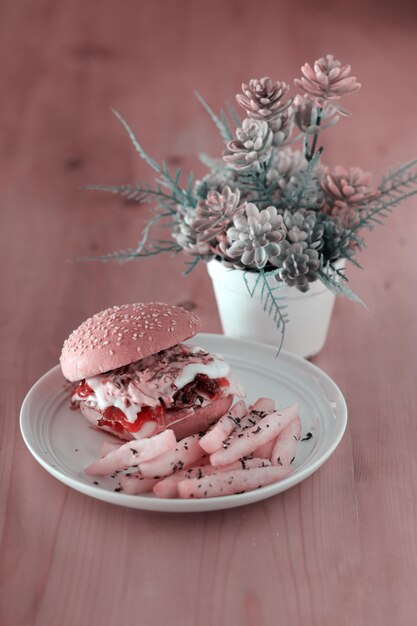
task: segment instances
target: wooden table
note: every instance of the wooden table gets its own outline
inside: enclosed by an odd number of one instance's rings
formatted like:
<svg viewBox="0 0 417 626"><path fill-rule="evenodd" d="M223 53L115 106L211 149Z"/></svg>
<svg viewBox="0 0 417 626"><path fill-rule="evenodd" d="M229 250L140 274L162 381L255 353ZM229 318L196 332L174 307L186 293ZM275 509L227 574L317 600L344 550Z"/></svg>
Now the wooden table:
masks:
<svg viewBox="0 0 417 626"><path fill-rule="evenodd" d="M184 279L182 260L158 257L135 264L78 263L76 259L136 245L144 209L83 189L86 183L120 183L151 179L151 172L138 160L110 107L123 113L154 157L203 173L195 155L202 150L216 156L222 148L215 129L192 93L198 89L216 110L235 95L242 81L262 74L290 81L302 64L330 51L352 65L364 88L345 102L355 116L342 122L325 136L327 163L362 166L379 176L389 166L417 155L415 94L417 87L415 30L417 22L415 4L353 2L342 4L283 1L262 3L182 0L142 2L22 1L2 6L0 26L1 106L1 344L0 483L0 622L3 626L170 625L193 626L412 626L417 623L417 472L416 383L417 199L401 206L384 227L371 233L362 261L366 271L351 270L352 287L366 300L370 310L339 299L326 348L313 361L338 382L349 404L349 426L339 449L316 474L284 494L245 508L207 514L173 515L134 511L102 503L69 489L46 473L29 454L19 433L19 407L29 387L58 360L63 340L76 325L93 313L115 303L154 300L185 304L200 314L206 332L221 331L209 280L203 267Z"/></svg>

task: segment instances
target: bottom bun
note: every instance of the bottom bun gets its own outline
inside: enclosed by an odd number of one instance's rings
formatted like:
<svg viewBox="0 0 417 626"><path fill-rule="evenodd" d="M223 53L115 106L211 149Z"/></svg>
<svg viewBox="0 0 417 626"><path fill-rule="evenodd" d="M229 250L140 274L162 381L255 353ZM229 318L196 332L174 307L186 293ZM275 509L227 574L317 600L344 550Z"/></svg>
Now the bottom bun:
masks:
<svg viewBox="0 0 417 626"><path fill-rule="evenodd" d="M233 394L213 401L203 407L200 407L192 411L167 411L164 417L165 421L165 429L169 428L173 430L178 440L188 436L202 432L206 432L210 425L217 421L227 412L231 405L233 400ZM99 421L102 417L101 413L95 409L87 406L82 401L79 407L83 415L91 425L96 428L110 433L125 441L129 441L135 438L142 438L154 435L157 431L157 426L156 422L146 422L137 434L135 432L136 437L124 429L117 431L106 425L99 425Z"/></svg>
<svg viewBox="0 0 417 626"><path fill-rule="evenodd" d="M211 424L217 421L227 412L231 405L234 397L231 395L215 400L206 406L195 409L193 413L181 419L172 421L166 424L166 428L172 429L176 435L177 441L186 437L201 432L205 433ZM168 412L166 418L170 419L170 412Z"/></svg>

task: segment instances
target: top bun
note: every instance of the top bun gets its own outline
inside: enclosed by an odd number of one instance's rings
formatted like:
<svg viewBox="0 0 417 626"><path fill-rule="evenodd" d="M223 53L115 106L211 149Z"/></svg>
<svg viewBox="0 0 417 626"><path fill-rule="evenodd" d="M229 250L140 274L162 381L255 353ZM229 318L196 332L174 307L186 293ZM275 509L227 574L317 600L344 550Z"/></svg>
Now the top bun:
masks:
<svg viewBox="0 0 417 626"><path fill-rule="evenodd" d="M180 307L157 303L138 303L111 307L94 315L79 326L64 343L60 360L63 375L70 381L76 381L124 366L171 347L195 335L200 329L200 321L195 315Z"/></svg>

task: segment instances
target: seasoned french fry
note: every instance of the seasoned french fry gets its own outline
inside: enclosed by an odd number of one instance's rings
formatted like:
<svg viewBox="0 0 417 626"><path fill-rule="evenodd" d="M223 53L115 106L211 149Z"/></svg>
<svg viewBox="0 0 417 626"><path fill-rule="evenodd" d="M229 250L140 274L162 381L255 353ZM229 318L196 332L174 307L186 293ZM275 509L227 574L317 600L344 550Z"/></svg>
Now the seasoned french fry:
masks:
<svg viewBox="0 0 417 626"><path fill-rule="evenodd" d="M192 435L179 441L175 447L164 454L153 460L139 464L139 469L142 473L144 477L162 477L184 469L188 468L205 456L205 453L199 444L199 435Z"/></svg>
<svg viewBox="0 0 417 626"><path fill-rule="evenodd" d="M253 455L254 457L265 458L271 459L272 454L275 443L275 440L272 440L268 442L259 447L254 450Z"/></svg>
<svg viewBox="0 0 417 626"><path fill-rule="evenodd" d="M225 465L248 455L261 446L276 438L279 433L288 425L288 423L298 415L298 406L294 405L278 412L277 411L259 420L256 425L239 433L235 432L224 443L221 449L211 454L210 459L212 465L217 466Z"/></svg>
<svg viewBox="0 0 417 626"><path fill-rule="evenodd" d="M178 497L178 485L181 481L192 478L199 478L213 473L217 470L209 465L204 465L181 470L169 475L162 479L156 482L153 488L153 491L156 496L160 498L174 498Z"/></svg>
<svg viewBox="0 0 417 626"><path fill-rule="evenodd" d="M140 472L136 472L132 474L120 475L120 487L122 492L129 495L137 495L152 492L153 487L157 483L158 479L148 478L143 477Z"/></svg>
<svg viewBox="0 0 417 626"><path fill-rule="evenodd" d="M181 470L158 481L153 487L153 491L157 497L164 498L174 498L179 497L178 488L178 484L184 480L217 474L220 472L241 469L248 470L252 468L266 467L271 465L270 459L263 459L257 458L255 459L242 459L226 466L217 468L210 465L192 467L186 470Z"/></svg>
<svg viewBox="0 0 417 626"><path fill-rule="evenodd" d="M273 465L289 465L295 458L297 448L301 435L301 421L298 415L279 433L276 440L270 457Z"/></svg>
<svg viewBox="0 0 417 626"><path fill-rule="evenodd" d="M293 470L290 466L276 467L271 467L258 468L243 470L235 470L227 472L220 472L214 475L204 476L201 478L186 479L178 483L178 491L180 498L204 498L229 495L250 491L283 479L291 474Z"/></svg>
<svg viewBox="0 0 417 626"><path fill-rule="evenodd" d="M105 456L87 467L84 471L89 475L102 475L109 474L140 464L138 463L149 461L167 451L174 449L177 444L174 433L168 429L150 438L146 438L127 442L116 449L111 451Z"/></svg>
<svg viewBox="0 0 417 626"><path fill-rule="evenodd" d="M218 422L200 439L200 445L204 451L210 454L216 450L220 449L223 441L228 437L240 422L240 420L247 414L247 408L244 401L240 400L234 404L224 416L220 418Z"/></svg>
<svg viewBox="0 0 417 626"><path fill-rule="evenodd" d="M259 415L262 417L275 411L276 409L275 405L275 401L270 398L262 397L257 399L255 403L249 407L249 410L260 414L264 413L266 415Z"/></svg>

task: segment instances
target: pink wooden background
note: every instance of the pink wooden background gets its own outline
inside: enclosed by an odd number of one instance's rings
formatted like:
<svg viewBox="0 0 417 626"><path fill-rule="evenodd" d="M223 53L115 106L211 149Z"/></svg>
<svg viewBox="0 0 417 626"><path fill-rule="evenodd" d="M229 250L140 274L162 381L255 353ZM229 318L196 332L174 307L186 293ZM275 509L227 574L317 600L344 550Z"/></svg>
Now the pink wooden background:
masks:
<svg viewBox="0 0 417 626"><path fill-rule="evenodd" d="M5 626L105 625L258 626L412 626L417 623L417 438L416 417L417 262L417 198L400 207L384 227L371 234L361 260L367 271L350 271L353 287L368 302L369 312L347 301L338 300L328 342L315 362L337 381L347 398L350 416L347 432L338 450L316 474L281 496L245 508L200 515L164 515L123 509L90 499L62 485L46 473L28 453L19 434L18 415L23 396L39 376L57 363L63 338L86 317L110 304L155 299L194 306L208 332L221 331L210 284L203 267L189 278L181 277L182 261L157 258L136 264L73 263L74 259L136 245L142 217L138 208L81 188L87 183L120 183L151 179L151 172L137 158L109 107L117 108L128 120L153 156L203 172L195 156L200 150L216 155L222 147L215 129L192 93L198 89L216 110L235 94L243 80L264 75L291 81L303 63L329 52L350 63L364 88L345 102L354 115L324 136L327 163L360 166L381 175L389 165L417 156L416 3L304 1L153 0L145 1L22 0L3 4L0 15L0 98L1 304L0 523L0 625Z"/></svg>

